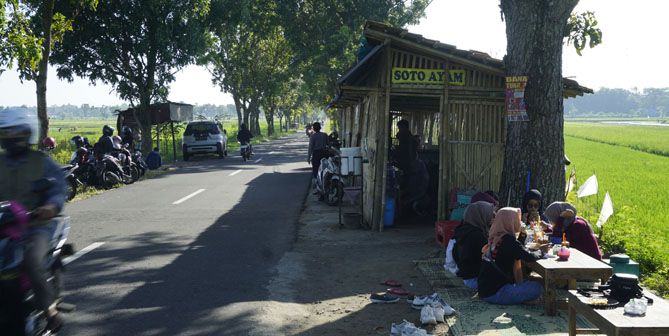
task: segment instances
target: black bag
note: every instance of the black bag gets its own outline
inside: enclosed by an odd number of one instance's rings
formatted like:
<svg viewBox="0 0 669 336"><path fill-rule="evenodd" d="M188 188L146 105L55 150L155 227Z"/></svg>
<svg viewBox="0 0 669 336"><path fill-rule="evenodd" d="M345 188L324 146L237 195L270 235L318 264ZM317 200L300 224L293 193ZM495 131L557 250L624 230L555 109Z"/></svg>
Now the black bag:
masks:
<svg viewBox="0 0 669 336"><path fill-rule="evenodd" d="M636 275L624 273L615 273L607 282L604 286L600 286L600 289L609 290L609 296L624 304L628 302L633 298L643 298L643 290L639 285L639 281Z"/></svg>

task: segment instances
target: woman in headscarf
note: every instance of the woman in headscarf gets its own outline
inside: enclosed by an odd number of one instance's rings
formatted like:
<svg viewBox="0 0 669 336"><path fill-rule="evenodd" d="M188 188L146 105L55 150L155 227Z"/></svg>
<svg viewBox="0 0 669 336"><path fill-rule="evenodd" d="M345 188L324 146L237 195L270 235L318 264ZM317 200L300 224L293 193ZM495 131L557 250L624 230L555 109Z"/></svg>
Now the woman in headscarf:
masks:
<svg viewBox="0 0 669 336"><path fill-rule="evenodd" d="M529 301L535 300L541 296L542 286L536 282L524 280L521 261L535 261L541 258L542 251L530 252L517 240L517 236L520 232L521 226L521 210L517 208L505 207L497 212L492 224L488 237L488 244L483 248L484 258L478 279L478 291L480 299L493 304L518 304Z"/></svg>
<svg viewBox="0 0 669 336"><path fill-rule="evenodd" d="M466 286L472 289L477 289L478 285L477 280L480 269L481 261L481 250L488 240L488 234L494 215L494 205L489 202L479 201L469 205L465 210L463 222L455 230L453 238L456 242L453 251L453 257L458 267L457 275L463 279Z"/></svg>
<svg viewBox="0 0 669 336"><path fill-rule="evenodd" d="M527 223L527 219L528 215L533 214L538 214L542 221L547 223L548 219L544 216L543 201L543 197L541 193L536 189L532 189L524 194L522 202L522 221Z"/></svg>
<svg viewBox="0 0 669 336"><path fill-rule="evenodd" d="M570 246L598 260L601 260L602 255L593 231L587 220L577 215L577 210L572 204L564 202L554 202L546 208L545 214L553 226L553 237L562 237L563 232Z"/></svg>

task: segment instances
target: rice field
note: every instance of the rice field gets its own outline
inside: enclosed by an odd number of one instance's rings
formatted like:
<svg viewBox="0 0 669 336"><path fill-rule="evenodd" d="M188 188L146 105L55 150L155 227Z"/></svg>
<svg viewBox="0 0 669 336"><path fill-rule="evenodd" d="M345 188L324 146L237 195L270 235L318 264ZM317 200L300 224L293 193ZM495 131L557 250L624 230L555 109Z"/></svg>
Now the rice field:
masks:
<svg viewBox="0 0 669 336"><path fill-rule="evenodd" d="M614 204L614 214L603 227L602 238L604 248L614 252L623 251L642 264L642 275L663 278L660 290L666 295L669 291L669 281L666 273L669 268L669 156L651 153L663 151L669 154L669 127L633 126L625 126L583 123L565 123L565 150L576 170L577 182L582 183L593 174L597 176L599 184L599 194L578 199L572 193L568 199L575 203L580 213L592 223L597 221L605 193L608 191Z"/></svg>

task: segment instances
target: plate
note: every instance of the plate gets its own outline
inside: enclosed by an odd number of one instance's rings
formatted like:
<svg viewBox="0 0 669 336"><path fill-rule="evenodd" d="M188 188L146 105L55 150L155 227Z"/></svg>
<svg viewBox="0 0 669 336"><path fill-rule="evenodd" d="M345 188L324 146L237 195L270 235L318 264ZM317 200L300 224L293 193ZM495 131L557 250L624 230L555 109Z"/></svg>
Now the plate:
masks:
<svg viewBox="0 0 669 336"><path fill-rule="evenodd" d="M620 303L620 302L614 299L609 297L597 296L592 296L594 297L586 298L584 299L586 303L587 304L595 309L612 309L617 308ZM600 300L604 299L606 300L606 304L593 304L592 305L591 300Z"/></svg>

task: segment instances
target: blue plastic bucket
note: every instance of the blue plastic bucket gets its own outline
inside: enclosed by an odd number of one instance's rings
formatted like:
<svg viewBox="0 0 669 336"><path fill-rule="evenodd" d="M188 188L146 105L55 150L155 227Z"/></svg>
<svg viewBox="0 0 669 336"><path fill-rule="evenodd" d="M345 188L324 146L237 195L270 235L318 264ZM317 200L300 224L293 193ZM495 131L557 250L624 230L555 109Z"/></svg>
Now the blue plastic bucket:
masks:
<svg viewBox="0 0 669 336"><path fill-rule="evenodd" d="M387 197L386 199L384 213L384 226L386 227L390 227L394 225L395 207L395 199L391 197Z"/></svg>

